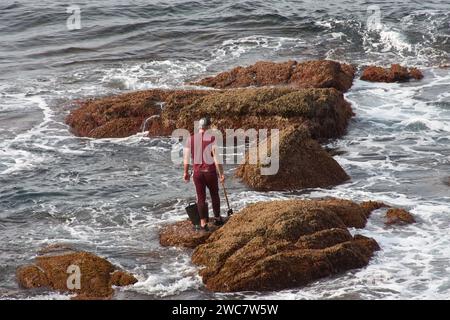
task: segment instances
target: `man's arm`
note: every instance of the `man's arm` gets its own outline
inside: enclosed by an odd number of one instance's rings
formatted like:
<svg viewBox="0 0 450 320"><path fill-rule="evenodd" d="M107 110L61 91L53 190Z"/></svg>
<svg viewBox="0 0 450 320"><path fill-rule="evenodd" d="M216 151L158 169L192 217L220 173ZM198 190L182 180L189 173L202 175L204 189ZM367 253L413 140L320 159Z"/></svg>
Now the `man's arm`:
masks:
<svg viewBox="0 0 450 320"><path fill-rule="evenodd" d="M190 178L189 170L190 164L190 154L191 154L190 150L190 146L189 139L188 142L184 148L183 151L183 160L184 172L183 177L185 181L185 182L189 182Z"/></svg>

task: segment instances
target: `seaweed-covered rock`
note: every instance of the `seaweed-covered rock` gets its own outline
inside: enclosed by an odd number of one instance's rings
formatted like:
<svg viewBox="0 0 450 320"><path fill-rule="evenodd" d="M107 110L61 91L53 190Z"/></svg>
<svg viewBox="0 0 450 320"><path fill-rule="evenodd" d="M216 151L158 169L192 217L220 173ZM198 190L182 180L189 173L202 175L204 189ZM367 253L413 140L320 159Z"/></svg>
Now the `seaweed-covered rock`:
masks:
<svg viewBox="0 0 450 320"><path fill-rule="evenodd" d="M327 199L325 200L290 200L263 202L250 205L231 217L227 224L210 236L206 242L195 249L191 260L202 267L200 273L207 288L214 291L229 292L253 290L257 291L274 290L303 286L314 280L356 268L361 268L367 265L374 253L379 247L376 240L359 235L352 236L346 227L362 227L370 213L368 209L348 200Z"/></svg>
<svg viewBox="0 0 450 320"><path fill-rule="evenodd" d="M386 213L386 224L389 225L397 224L398 225L404 225L409 224L417 222L416 221L412 214L407 211L403 209L395 208L390 208Z"/></svg>
<svg viewBox="0 0 450 320"><path fill-rule="evenodd" d="M308 188L329 187L345 182L349 177L339 164L314 140L310 136L308 131L301 127L297 128L291 127L280 131L278 149L278 155L269 153L267 158L258 158L259 148L255 147L251 148L246 155L245 162L238 167L236 171L236 176L240 178L244 183L254 189L266 191L283 190L292 190ZM260 145L266 145L270 147L272 144L272 137L268 137L267 141L263 141ZM275 174L268 172L263 172L262 168L269 169L270 168L278 169ZM258 163L252 163L251 159L258 159Z"/></svg>
<svg viewBox="0 0 450 320"><path fill-rule="evenodd" d="M179 247L194 248L201 244L205 242L213 232L220 228L220 226L217 226L212 223L208 223L209 230L208 232L202 231L197 231L193 230L193 224L188 220L185 220L164 226L160 231L159 236L159 241L162 246L172 246Z"/></svg>
<svg viewBox="0 0 450 320"><path fill-rule="evenodd" d="M253 65L245 67L240 66L212 77L204 78L192 84L211 87L222 89L227 88L234 88L254 86L263 86L288 85L297 88L334 88L343 92L347 91L352 85L355 72L354 67L350 65L328 60L318 60L299 62L290 60L282 63L262 61L258 62Z"/></svg>
<svg viewBox="0 0 450 320"><path fill-rule="evenodd" d="M127 286L135 284L137 280L133 275L127 272L121 270L117 270L112 273L110 281L111 285L116 286Z"/></svg>
<svg viewBox="0 0 450 320"><path fill-rule="evenodd" d="M222 131L226 129L270 128L283 128L290 124L305 124L310 130L313 138L331 138L341 136L345 131L349 120L353 115L350 105L344 98L341 92L334 89L304 89L300 90L289 88L255 88L251 89L237 89L221 91L213 90L162 90L156 89L129 93L121 95L82 102L80 107L72 111L66 119L72 130L77 135L97 138L118 137L124 137L135 134L143 130L147 130L151 136L165 136L170 135L172 131L178 128L184 128L192 132L194 128L194 121L206 115L211 117L215 126Z"/></svg>
<svg viewBox="0 0 450 320"><path fill-rule="evenodd" d="M194 121L208 115L212 120L212 124L220 130L233 129L281 129L291 125L303 125L308 128L313 138L333 138L341 136L345 133L349 121L353 114L350 104L344 99L343 94L335 89L304 89L300 90L289 88L255 88L228 90L216 92L202 97L191 104L183 106L180 110L179 105L175 106L168 103L161 114L163 119L173 119L174 127L193 130ZM174 112L174 107L178 112Z"/></svg>
<svg viewBox="0 0 450 320"><path fill-rule="evenodd" d="M378 201L366 201L359 204L367 210L371 212L371 211L379 209L385 207L390 207L390 206L382 202Z"/></svg>
<svg viewBox="0 0 450 320"><path fill-rule="evenodd" d="M423 78L423 74L419 69L415 68L410 68L404 67L398 64L392 64L390 68L385 68L377 66L370 66L365 68L361 76L361 80L373 82L388 82L386 83L395 82L404 82L409 81L413 79L419 80Z"/></svg>
<svg viewBox="0 0 450 320"><path fill-rule="evenodd" d="M132 275L121 270L106 260L91 253L82 251L78 251L62 246L53 246L43 249L35 260L35 264L19 267L16 272L16 277L19 284L26 289L42 287L47 287L58 291L76 293L78 299L107 299L113 296L113 292L112 285L120 286L133 284L138 281ZM79 270L79 288L78 288L76 276ZM73 279L69 278L74 275Z"/></svg>
<svg viewBox="0 0 450 320"><path fill-rule="evenodd" d="M211 92L202 90L173 90L151 89L152 90L137 91L113 96L87 100L79 103L79 107L71 112L66 119L66 123L70 126L73 133L79 136L83 136L97 138L115 138L126 137L140 132L144 129L148 130L155 135L169 135L172 132L164 129L173 129L158 122L156 116L152 119L151 123L146 123L151 117L160 115L162 108L167 100L181 104L189 103L189 98L193 99Z"/></svg>

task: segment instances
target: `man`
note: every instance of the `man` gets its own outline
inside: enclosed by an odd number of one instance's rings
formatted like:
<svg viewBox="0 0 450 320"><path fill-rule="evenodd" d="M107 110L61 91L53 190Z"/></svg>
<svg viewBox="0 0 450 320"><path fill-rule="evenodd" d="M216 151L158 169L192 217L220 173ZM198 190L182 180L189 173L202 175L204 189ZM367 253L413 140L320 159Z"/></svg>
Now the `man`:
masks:
<svg viewBox="0 0 450 320"><path fill-rule="evenodd" d="M215 224L222 225L223 221L220 212L220 202L218 180L223 183L225 179L223 170L223 166L218 160L218 151L214 136L205 132L210 128L211 122L209 118L206 117L199 120L199 132L191 135L186 144L184 150L184 179L186 183L190 181L189 167L190 159L193 161L193 179L195 186L197 197L197 205L200 217L200 228L204 231L208 231L208 209L206 205L206 188L208 188L210 193L214 216Z"/></svg>

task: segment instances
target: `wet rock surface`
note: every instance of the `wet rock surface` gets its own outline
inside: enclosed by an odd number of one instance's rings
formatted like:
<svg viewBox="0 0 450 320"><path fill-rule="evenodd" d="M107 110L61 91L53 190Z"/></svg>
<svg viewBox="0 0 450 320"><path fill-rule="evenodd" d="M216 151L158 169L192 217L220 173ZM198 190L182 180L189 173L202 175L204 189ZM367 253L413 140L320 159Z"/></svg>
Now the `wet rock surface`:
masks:
<svg viewBox="0 0 450 320"><path fill-rule="evenodd" d="M370 66L365 68L361 76L361 80L373 82L388 82L386 83L395 82L404 82L409 81L412 79L419 80L423 78L423 74L419 69L415 68L410 68L404 67L398 64L392 64L390 68L385 68L377 66Z"/></svg>
<svg viewBox="0 0 450 320"><path fill-rule="evenodd" d="M203 243L207 240L212 233L220 228L220 226L215 226L212 222L208 223L209 231L197 231L193 229L193 226L190 220L185 220L164 226L160 231L159 236L159 241L162 246L170 246L190 248L194 248Z"/></svg>
<svg viewBox="0 0 450 320"><path fill-rule="evenodd" d="M40 251L33 264L19 267L16 272L16 278L20 286L28 289L35 288L49 288L57 291L73 293L77 294L76 299L108 299L112 297L114 293L111 285L120 286L124 286L136 283L137 279L132 275L120 269L109 262L105 259L88 252L79 251L63 246L55 246L53 245ZM68 278L75 274L79 269L80 281L80 285L79 290L76 286L76 281ZM74 284L72 287L68 283Z"/></svg>
<svg viewBox="0 0 450 320"><path fill-rule="evenodd" d="M71 112L66 119L66 123L70 126L72 131L75 135L96 138L118 138L133 135L144 130L149 130L152 134L161 136L170 135L171 131L164 130L168 128L173 129L169 125L165 126L157 120L166 101L178 106L178 104L183 105L189 103L189 100L210 93L200 90L188 91L190 90L173 90L151 89L95 99L86 100L79 103L79 107Z"/></svg>
<svg viewBox="0 0 450 320"><path fill-rule="evenodd" d="M292 190L321 187L328 187L340 184L350 179L349 177L339 164L318 144L318 142L310 137L308 130L303 127L298 128L292 127L281 131L279 138L279 157L267 157L267 159L259 159L258 163L254 164L251 159L257 159L259 149L256 147L250 149L245 158L245 163L240 165L236 171L236 176L240 178L246 185L254 189L263 191L274 190ZM271 137L268 142L264 142L261 144L271 146ZM270 174L271 167L277 173L275 174Z"/></svg>
<svg viewBox="0 0 450 320"><path fill-rule="evenodd" d="M214 291L227 292L254 290L258 291L275 290L302 286L317 279L352 269L366 266L375 252L379 247L375 240L359 235L352 236L346 228L351 227L364 227L371 210L349 200L325 199L323 200L291 200L262 202L250 205L231 217L226 225L214 233L202 244L195 249L192 258L193 262L202 267L200 273L207 288Z"/></svg>
<svg viewBox="0 0 450 320"><path fill-rule="evenodd" d="M405 225L415 223L416 221L412 214L407 211L403 209L395 208L390 208L386 213L386 225Z"/></svg>
<svg viewBox="0 0 450 320"><path fill-rule="evenodd" d="M308 128L312 136L318 139L339 137L345 133L349 121L353 114L350 104L344 98L341 92L334 89L307 89L297 90L289 88L253 88L249 89L239 89L216 92L203 97L190 104L178 109L178 113L173 111L173 107L168 104L162 115L163 121L170 118L166 113L177 115L173 119L175 128L185 128L192 132L194 121L209 115L212 119L212 125L222 131L229 129L281 129L291 125L303 125Z"/></svg>
<svg viewBox="0 0 450 320"><path fill-rule="evenodd" d="M343 92L347 91L352 85L355 72L354 67L350 65L328 60L317 60L301 62L291 60L284 62L274 62L260 61L251 66L243 67L239 66L229 71L223 72L215 76L204 78L192 84L222 89L229 88L236 88L254 86L265 86L288 85L297 88L334 88Z"/></svg>
<svg viewBox="0 0 450 320"><path fill-rule="evenodd" d="M351 107L340 92L334 89L308 89L298 90L290 88L255 88L251 89L238 89L222 91L210 90L150 90L103 98L82 102L80 107L72 111L66 120L76 135L98 138L119 137L126 137L145 130L152 136L166 136L171 134L174 129L181 128L187 129L192 132L194 128L194 122L206 115L212 118L212 124L220 130L231 129L283 128L288 125L305 124L310 130L313 137L318 138L329 138L338 137L345 133L349 121L353 114Z"/></svg>

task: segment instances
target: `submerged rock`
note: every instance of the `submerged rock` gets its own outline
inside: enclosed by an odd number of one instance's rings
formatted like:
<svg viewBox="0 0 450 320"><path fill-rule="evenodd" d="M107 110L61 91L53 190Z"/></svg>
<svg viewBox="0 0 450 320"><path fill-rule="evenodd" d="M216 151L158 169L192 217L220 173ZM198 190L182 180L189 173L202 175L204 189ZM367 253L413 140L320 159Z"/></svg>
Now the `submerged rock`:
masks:
<svg viewBox="0 0 450 320"><path fill-rule="evenodd" d="M40 251L40 255L36 257L34 264L19 267L16 272L16 277L19 285L27 289L43 287L50 288L58 291L65 292L76 293L78 299L106 299L111 298L114 292L111 285L120 286L124 286L133 284L137 282L136 278L130 274L116 267L106 260L91 253L82 251L77 251L66 247L56 246L51 246ZM77 273L78 267L80 272L80 286L78 290L76 287L76 281L73 282L68 278Z"/></svg>
<svg viewBox="0 0 450 320"><path fill-rule="evenodd" d="M404 67L398 64L392 64L390 68L385 68L377 66L370 66L365 68L361 76L361 80L369 81L374 82L404 82L409 81L413 79L419 80L423 78L423 74L419 69L415 68L410 68Z"/></svg>
<svg viewBox="0 0 450 320"><path fill-rule="evenodd" d="M450 186L450 177L445 177L443 181L444 184L448 186Z"/></svg>
<svg viewBox="0 0 450 320"><path fill-rule="evenodd" d="M227 224L210 236L205 243L195 249L192 258L193 263L203 266L200 273L207 288L214 291L229 292L253 290L257 291L274 290L303 286L314 280L352 269L365 267L379 246L375 240L359 235L352 236L346 228L364 226L371 211L349 200L328 199L326 200L292 200L261 202L250 205L231 217Z"/></svg>
<svg viewBox="0 0 450 320"><path fill-rule="evenodd" d="M185 220L164 226L160 231L159 236L159 241L162 246L172 246L179 247L194 248L203 243L207 240L212 233L220 228L220 226L216 226L212 223L208 223L209 231L210 232L198 231L193 230L193 226L190 220Z"/></svg>
<svg viewBox="0 0 450 320"><path fill-rule="evenodd" d="M249 159L257 159L259 149L256 147L251 148L246 155L245 159L245 163L240 165L236 171L236 176L240 178L245 184L254 189L263 191L288 190L295 190L307 188L330 187L347 181L349 177L339 164L314 140L310 136L309 132L302 127L299 128L291 127L282 131L279 136L279 146L278 171L274 174L269 174L262 172L262 168L267 168L271 166L276 167L274 164L275 159L271 158L271 162L260 158L257 164L252 164ZM262 145L271 146L271 138L269 137L267 142L263 140Z"/></svg>
<svg viewBox="0 0 450 320"><path fill-rule="evenodd" d="M417 222L416 221L412 214L407 211L403 209L395 208L390 208L386 213L386 224L389 225L397 224L398 225L404 225L409 224Z"/></svg>
<svg viewBox="0 0 450 320"><path fill-rule="evenodd" d="M254 86L263 86L288 85L297 88L334 88L343 92L347 91L352 85L355 72L354 67L350 65L328 60L319 60L300 62L290 60L282 63L262 61L258 62L253 65L245 67L240 66L212 77L204 78L192 84L222 89L227 88L236 88Z"/></svg>

